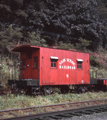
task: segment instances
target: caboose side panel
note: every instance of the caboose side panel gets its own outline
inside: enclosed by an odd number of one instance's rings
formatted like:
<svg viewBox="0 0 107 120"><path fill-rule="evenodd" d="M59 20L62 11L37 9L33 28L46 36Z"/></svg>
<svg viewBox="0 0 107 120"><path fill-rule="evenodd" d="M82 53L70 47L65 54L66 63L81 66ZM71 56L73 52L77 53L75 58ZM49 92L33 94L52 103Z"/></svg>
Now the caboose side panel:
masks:
<svg viewBox="0 0 107 120"><path fill-rule="evenodd" d="M83 65L84 73L84 81L85 79L84 83L84 85L86 81L86 84L90 84L90 67L89 54L85 53L84 56L84 67Z"/></svg>
<svg viewBox="0 0 107 120"><path fill-rule="evenodd" d="M64 85L67 84L75 84L76 82L76 74L75 67L76 63L75 65L75 59L76 55L75 52L70 51L60 50L60 55L58 61L58 67L59 75L61 80L60 84Z"/></svg>
<svg viewBox="0 0 107 120"><path fill-rule="evenodd" d="M77 80L76 75L76 52L68 51L67 55L68 53L68 55L66 60L68 65L67 67L68 67L69 72L68 76L67 75L66 73L66 77L68 77L70 78L69 79L69 84L76 84ZM66 69L65 68L65 70L66 70Z"/></svg>
<svg viewBox="0 0 107 120"><path fill-rule="evenodd" d="M59 55L59 51L55 50L53 53L53 49L49 49L51 50L47 49L48 53L49 63L49 67L48 65L49 69L49 80L50 84L56 85L54 84L59 85L58 75L59 75L58 71L58 67L57 60L58 62L58 57L54 58L52 57L55 57L58 53Z"/></svg>
<svg viewBox="0 0 107 120"><path fill-rule="evenodd" d="M59 85L80 84L87 84L91 83L89 81L89 54L85 53L76 52L63 50L56 49L44 48L41 47L41 53L40 51L41 57L40 55L41 60L40 65L41 63L40 81L40 85Z"/></svg>
<svg viewBox="0 0 107 120"><path fill-rule="evenodd" d="M52 49L48 50L50 49L44 48L41 47L40 50L40 60L41 58L40 63L40 67L41 65L40 70L40 85L49 85L53 84L53 85L58 83L56 83L57 79L56 81L57 77L57 69L51 68L51 62L50 55L52 51Z"/></svg>
<svg viewBox="0 0 107 120"><path fill-rule="evenodd" d="M67 68L65 72L64 64L66 64L66 60L64 59L69 55L65 53L67 52L65 51L64 50L62 54L62 50L60 50L59 53L60 53L58 57L59 58L58 61L58 66L59 76L57 76L61 78L60 79L59 84L65 85L63 84L69 84L69 77L65 76L69 73L69 71ZM62 57L62 55L63 55L63 56Z"/></svg>
<svg viewBox="0 0 107 120"><path fill-rule="evenodd" d="M90 84L89 73L89 55L86 53L81 53L77 52L77 67L76 65L77 71L77 76L76 74L77 78L77 84Z"/></svg>

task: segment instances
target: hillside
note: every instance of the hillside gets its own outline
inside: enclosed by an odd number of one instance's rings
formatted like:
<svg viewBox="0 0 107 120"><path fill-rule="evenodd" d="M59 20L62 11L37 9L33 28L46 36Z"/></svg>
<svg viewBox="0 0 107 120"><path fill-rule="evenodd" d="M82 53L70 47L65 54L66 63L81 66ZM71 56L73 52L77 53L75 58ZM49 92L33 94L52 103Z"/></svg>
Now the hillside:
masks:
<svg viewBox="0 0 107 120"><path fill-rule="evenodd" d="M91 57L91 65L95 67L102 68L106 68L107 62L106 62L107 34L107 4L106 0L65 0L35 0L29 0L1 0L0 3L0 58L0 64L1 62L0 70L2 75L1 76L0 81L4 80L6 82L8 78L11 78L13 73L16 71L12 68L16 68L17 72L17 78L18 76L18 64L19 58L18 54L11 53L11 49L15 47L16 46L23 44L29 44L38 46L51 47L63 49L75 50L85 52L94 53L95 57Z"/></svg>
<svg viewBox="0 0 107 120"><path fill-rule="evenodd" d="M104 0L76 0L78 1L72 0L67 0L66 2L63 0L58 0L60 1L54 0L37 0L36 2L33 0L30 1L26 0L1 0L0 3L0 28L1 40L5 43L2 46L7 43L10 42L10 43L14 42L15 43L16 41L16 44L20 42L24 44L24 43L28 43L32 42L28 39L32 39L32 41L33 41L38 38L34 38L33 34L38 34L40 33L44 39L45 39L47 44L51 45L58 44L59 46L59 41L63 41L65 43L70 43L75 45L80 41L78 41L80 37L87 40L90 44L89 49L94 50L100 46L101 46L105 47L106 41L106 21L103 19L105 18L104 9L106 12L106 6L103 5L105 4ZM14 34L17 36L17 40L15 36L13 39L13 33L12 29L14 30L19 29L20 27L20 30L18 30L19 34ZM7 28L11 29L10 30L7 37L6 34ZM4 33L4 36L1 35ZM35 44L34 42L31 44ZM11 38L6 38L9 37Z"/></svg>

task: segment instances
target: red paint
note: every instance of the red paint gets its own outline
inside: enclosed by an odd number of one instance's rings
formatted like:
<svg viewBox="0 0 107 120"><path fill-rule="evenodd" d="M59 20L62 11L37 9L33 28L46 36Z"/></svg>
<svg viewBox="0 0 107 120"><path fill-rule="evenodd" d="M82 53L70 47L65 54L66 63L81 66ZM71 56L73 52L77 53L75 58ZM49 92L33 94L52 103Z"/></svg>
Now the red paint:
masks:
<svg viewBox="0 0 107 120"><path fill-rule="evenodd" d="M107 87L107 79L105 80L103 80L103 85L106 85Z"/></svg>
<svg viewBox="0 0 107 120"><path fill-rule="evenodd" d="M24 58L26 61L26 68L24 69L25 70L21 69L21 78L24 79L39 79L40 83L40 85L69 85L86 84L90 84L90 75L89 70L90 72L89 54L87 53L77 52L64 50L47 48L41 47L32 46L28 45L22 45L24 46L20 46L13 49L13 51L20 52L21 52L21 62ZM37 64L38 62L38 67L34 67L34 58L37 57L38 59ZM29 53L32 53L32 57L30 60L29 57ZM77 60L78 62L78 67L82 66L80 67L82 68L77 68ZM23 73L24 71L24 76L23 78ZM27 68L27 64L29 65ZM27 72L28 70L28 74L27 76ZM52 64L51 62L52 60ZM56 60L56 64L55 62ZM36 59L35 60L36 62Z"/></svg>

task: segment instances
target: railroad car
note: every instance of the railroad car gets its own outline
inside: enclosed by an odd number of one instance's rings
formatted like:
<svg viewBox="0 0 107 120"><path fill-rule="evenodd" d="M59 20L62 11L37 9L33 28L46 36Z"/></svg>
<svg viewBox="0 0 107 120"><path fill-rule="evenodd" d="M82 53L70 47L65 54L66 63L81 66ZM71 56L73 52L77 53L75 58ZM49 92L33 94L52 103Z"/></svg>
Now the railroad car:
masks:
<svg viewBox="0 0 107 120"><path fill-rule="evenodd" d="M45 93L46 94L51 94L57 86L63 92L68 92L69 90L69 86L72 86L72 88L77 90L78 91L84 91L90 88L90 84L92 86L98 83L93 79L90 80L90 66L89 53L78 52L74 51L65 50L57 49L42 47L27 45L23 45L15 48L11 51L18 52L20 52L20 79L18 80L8 80L8 84L14 87L15 86L20 89L24 89L32 93L33 94Z"/></svg>

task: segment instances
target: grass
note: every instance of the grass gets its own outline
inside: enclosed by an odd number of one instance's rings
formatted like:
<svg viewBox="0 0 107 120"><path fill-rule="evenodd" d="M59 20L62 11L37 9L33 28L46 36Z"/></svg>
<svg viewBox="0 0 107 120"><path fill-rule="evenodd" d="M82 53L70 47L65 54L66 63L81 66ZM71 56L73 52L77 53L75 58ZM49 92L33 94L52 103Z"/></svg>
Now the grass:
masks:
<svg viewBox="0 0 107 120"><path fill-rule="evenodd" d="M100 69L96 67L90 66L90 72L96 73L97 71L97 76L94 77L97 78L95 77L99 78L107 78L107 70L103 69L105 68Z"/></svg>
<svg viewBox="0 0 107 120"><path fill-rule="evenodd" d="M37 106L46 105L55 104L67 102L74 102L81 101L90 100L103 99L107 99L107 92L98 92L94 93L88 92L87 93L79 94L75 94L71 93L67 94L54 94L47 96L38 96L32 97L34 96L28 96L20 95L16 97L12 94L9 96L10 95L4 96L0 96L0 110L13 109L21 108L26 107L30 107Z"/></svg>

